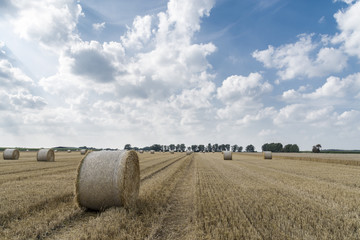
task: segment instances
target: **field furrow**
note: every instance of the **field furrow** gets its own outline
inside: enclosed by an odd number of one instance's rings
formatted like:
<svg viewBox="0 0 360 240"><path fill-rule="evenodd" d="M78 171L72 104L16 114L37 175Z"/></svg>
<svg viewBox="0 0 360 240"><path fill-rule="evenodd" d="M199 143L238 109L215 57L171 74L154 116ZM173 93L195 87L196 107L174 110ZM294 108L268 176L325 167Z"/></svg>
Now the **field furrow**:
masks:
<svg viewBox="0 0 360 240"><path fill-rule="evenodd" d="M156 227L152 230L152 234L149 237L149 239L195 239L195 230L193 224L195 220L195 188L196 179L195 176L195 164L193 160L194 155L191 156L191 161L187 167L182 178L183 180L178 182L169 200L169 206L167 211L162 218L161 223Z"/></svg>

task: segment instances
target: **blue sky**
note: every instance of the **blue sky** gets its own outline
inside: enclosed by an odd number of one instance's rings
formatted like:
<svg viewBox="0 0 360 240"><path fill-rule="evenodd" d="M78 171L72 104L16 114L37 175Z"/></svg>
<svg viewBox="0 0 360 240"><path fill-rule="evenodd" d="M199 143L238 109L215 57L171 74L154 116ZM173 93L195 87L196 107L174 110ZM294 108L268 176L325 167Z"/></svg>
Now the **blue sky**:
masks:
<svg viewBox="0 0 360 240"><path fill-rule="evenodd" d="M193 144L222 143L245 145L253 144L258 151L265 142L297 143L301 150L310 150L313 145L320 143L325 148L360 149L360 70L360 1L350 0L289 1L281 0L207 0L105 1L39 0L23 1L5 0L0 3L0 118L1 146L51 147L61 145L71 146L122 147L127 143L137 146L178 143Z"/></svg>

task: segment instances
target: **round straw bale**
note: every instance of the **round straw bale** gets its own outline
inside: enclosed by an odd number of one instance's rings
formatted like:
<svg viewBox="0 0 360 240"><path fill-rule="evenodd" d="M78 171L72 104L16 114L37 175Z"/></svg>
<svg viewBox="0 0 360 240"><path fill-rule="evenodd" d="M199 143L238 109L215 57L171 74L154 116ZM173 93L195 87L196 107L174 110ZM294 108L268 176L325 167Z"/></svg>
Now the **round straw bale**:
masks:
<svg viewBox="0 0 360 240"><path fill-rule="evenodd" d="M55 161L55 157L54 150L50 149L40 149L37 153L37 161Z"/></svg>
<svg viewBox="0 0 360 240"><path fill-rule="evenodd" d="M125 151L106 151L90 152L82 159L78 168L76 184L76 203L81 207L96 210L101 210L115 206L123 206L128 207L133 205L138 197L140 182L140 176L139 159L137 154L134 150L129 151L123 150Z"/></svg>
<svg viewBox="0 0 360 240"><path fill-rule="evenodd" d="M5 149L3 153L3 159L6 160L18 160L20 155L20 153L18 149Z"/></svg>
<svg viewBox="0 0 360 240"><path fill-rule="evenodd" d="M139 153L143 153L144 151L143 150L139 150Z"/></svg>
<svg viewBox="0 0 360 240"><path fill-rule="evenodd" d="M272 159L272 152L270 151L264 151L263 154L263 158L266 159Z"/></svg>
<svg viewBox="0 0 360 240"><path fill-rule="evenodd" d="M232 160L232 152L230 151L224 151L223 154L224 160Z"/></svg>
<svg viewBox="0 0 360 240"><path fill-rule="evenodd" d="M68 153L72 153L71 152L70 148L69 150L67 150Z"/></svg>
<svg viewBox="0 0 360 240"><path fill-rule="evenodd" d="M174 154L174 151L170 151L171 154Z"/></svg>
<svg viewBox="0 0 360 240"><path fill-rule="evenodd" d="M186 153L187 155L191 155L192 151L187 151Z"/></svg>
<svg viewBox="0 0 360 240"><path fill-rule="evenodd" d="M88 150L86 149L81 149L80 153L82 154L80 155L85 155L86 154Z"/></svg>
<svg viewBox="0 0 360 240"><path fill-rule="evenodd" d="M153 150L151 150L150 153L153 154L156 152Z"/></svg>

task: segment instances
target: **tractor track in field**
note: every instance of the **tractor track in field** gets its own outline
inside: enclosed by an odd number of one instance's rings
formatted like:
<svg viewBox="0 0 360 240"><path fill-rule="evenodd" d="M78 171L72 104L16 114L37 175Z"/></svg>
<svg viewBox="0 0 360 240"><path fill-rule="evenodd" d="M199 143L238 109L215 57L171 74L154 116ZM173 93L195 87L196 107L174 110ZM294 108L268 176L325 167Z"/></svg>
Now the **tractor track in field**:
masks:
<svg viewBox="0 0 360 240"><path fill-rule="evenodd" d="M190 222L195 223L194 201L195 203L195 176L194 159L194 155L192 155L189 162L176 183L175 187L172 192L171 196L168 202L169 207L168 207L166 212L162 218L160 223L158 227L153 231L149 239L153 240L160 239L194 239L193 231L194 233L193 225L188 223Z"/></svg>
<svg viewBox="0 0 360 240"><path fill-rule="evenodd" d="M173 159L171 159L171 162L163 167L143 177L142 177L140 181L142 182L152 177L162 171L174 164L182 159L186 158L186 154L185 156L183 156ZM165 162L158 164L155 165L157 166L164 163ZM168 162L170 161L165 161Z"/></svg>
<svg viewBox="0 0 360 240"><path fill-rule="evenodd" d="M54 166L44 167L33 169L27 169L9 172L3 172L0 174L5 175L9 175L13 174L33 172L45 170L51 169L55 169L65 167L73 166L77 166L78 163L75 164L73 163L69 164L57 166Z"/></svg>
<svg viewBox="0 0 360 240"><path fill-rule="evenodd" d="M34 174L33 175L31 174L27 176L15 176L11 178L6 178L6 180L1 180L0 178L0 185L10 182L22 181L24 180L31 179L39 177L47 176L51 175L60 174L68 172L73 171L73 168L66 167L66 168L62 170L56 169L56 171L52 171L44 173Z"/></svg>

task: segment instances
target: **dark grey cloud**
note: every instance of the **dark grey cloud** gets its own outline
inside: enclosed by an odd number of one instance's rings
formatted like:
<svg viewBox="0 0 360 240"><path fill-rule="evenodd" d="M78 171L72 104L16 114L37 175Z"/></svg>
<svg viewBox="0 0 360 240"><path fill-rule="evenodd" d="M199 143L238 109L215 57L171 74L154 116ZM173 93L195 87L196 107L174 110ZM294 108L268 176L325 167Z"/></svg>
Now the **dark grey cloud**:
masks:
<svg viewBox="0 0 360 240"><path fill-rule="evenodd" d="M106 83L114 81L114 77L116 70L112 65L111 61L94 49L84 49L72 56L75 59L74 64L72 67L72 73L83 76L88 77L93 80L100 83Z"/></svg>

